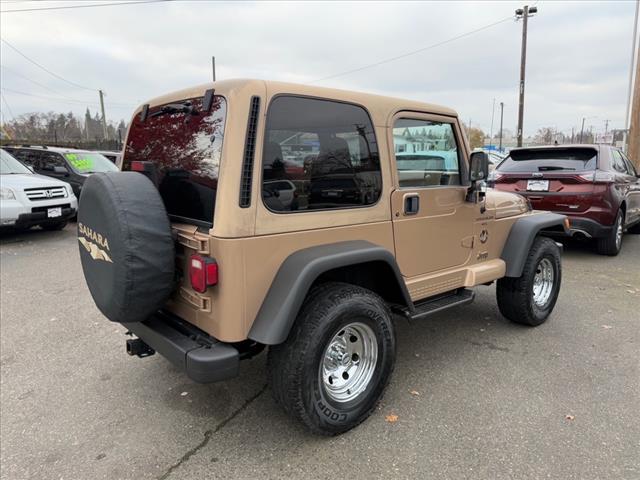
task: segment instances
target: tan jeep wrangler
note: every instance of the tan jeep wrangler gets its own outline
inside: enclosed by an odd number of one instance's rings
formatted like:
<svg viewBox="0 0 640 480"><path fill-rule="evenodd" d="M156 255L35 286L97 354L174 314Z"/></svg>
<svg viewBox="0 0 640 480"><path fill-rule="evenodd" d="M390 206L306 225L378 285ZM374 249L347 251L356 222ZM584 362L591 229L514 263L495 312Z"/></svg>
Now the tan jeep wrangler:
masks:
<svg viewBox="0 0 640 480"><path fill-rule="evenodd" d="M149 101L136 111L127 135L122 172L91 175L83 187L78 218L78 236L84 274L95 302L106 318L123 324L135 338L127 340L127 352L141 357L159 352L197 382L221 381L237 375L240 360L251 357L268 345L268 369L273 395L285 410L318 434L338 434L356 426L372 413L393 371L396 346L393 315L419 320L448 308L472 302L475 294L468 288L497 281L497 302L503 315L515 322L533 326L543 323L554 309L561 282L560 248L540 232L567 229L565 216L533 211L522 196L483 188L489 164L485 153L471 153L456 113L449 108L368 94L256 80L228 80L180 91Z"/></svg>

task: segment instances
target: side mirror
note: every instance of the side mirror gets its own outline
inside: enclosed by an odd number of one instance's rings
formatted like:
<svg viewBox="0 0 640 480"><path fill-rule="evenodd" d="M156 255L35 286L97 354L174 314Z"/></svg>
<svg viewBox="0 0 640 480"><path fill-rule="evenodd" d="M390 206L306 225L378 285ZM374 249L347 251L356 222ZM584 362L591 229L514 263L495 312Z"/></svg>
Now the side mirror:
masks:
<svg viewBox="0 0 640 480"><path fill-rule="evenodd" d="M473 152L470 157L469 178L472 183L479 181L486 181L488 177L489 173L489 158L486 152L479 151L481 152Z"/></svg>
<svg viewBox="0 0 640 480"><path fill-rule="evenodd" d="M67 176L69 175L68 169L64 167L60 166L53 166L51 170L54 171L52 172L58 174L62 175Z"/></svg>

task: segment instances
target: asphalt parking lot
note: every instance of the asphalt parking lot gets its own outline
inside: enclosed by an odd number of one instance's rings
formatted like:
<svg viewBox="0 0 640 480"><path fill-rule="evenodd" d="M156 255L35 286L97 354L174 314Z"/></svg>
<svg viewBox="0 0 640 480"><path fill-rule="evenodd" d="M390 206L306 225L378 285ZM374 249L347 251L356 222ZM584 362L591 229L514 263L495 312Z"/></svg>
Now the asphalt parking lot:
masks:
<svg viewBox="0 0 640 480"><path fill-rule="evenodd" d="M377 412L359 428L335 439L311 436L276 407L265 382L265 354L243 363L239 379L211 385L194 385L159 355L142 360L125 355L123 328L104 319L96 309L83 280L73 224L60 232L37 231L0 238L1 335L1 478L6 479L36 479L347 478L478 478L639 479L640 471L640 236L626 235L622 253L616 258L599 257L584 245L572 244L565 247L563 287L554 313L548 322L535 330L508 323L497 311L494 286L478 288L477 301L422 322L398 324L398 360L392 382Z"/></svg>

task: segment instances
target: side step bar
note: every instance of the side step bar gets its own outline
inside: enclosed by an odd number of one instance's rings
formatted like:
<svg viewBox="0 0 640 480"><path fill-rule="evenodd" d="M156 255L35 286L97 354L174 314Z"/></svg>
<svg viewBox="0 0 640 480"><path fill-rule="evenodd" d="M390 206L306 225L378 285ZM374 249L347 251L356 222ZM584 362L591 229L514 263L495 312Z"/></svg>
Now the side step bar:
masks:
<svg viewBox="0 0 640 480"><path fill-rule="evenodd" d="M470 303L475 299L475 293L471 290L461 288L453 292L419 302L415 304L413 313L407 308L403 308L401 311L406 317L412 320L416 320L425 318L431 315L456 306L463 305Z"/></svg>

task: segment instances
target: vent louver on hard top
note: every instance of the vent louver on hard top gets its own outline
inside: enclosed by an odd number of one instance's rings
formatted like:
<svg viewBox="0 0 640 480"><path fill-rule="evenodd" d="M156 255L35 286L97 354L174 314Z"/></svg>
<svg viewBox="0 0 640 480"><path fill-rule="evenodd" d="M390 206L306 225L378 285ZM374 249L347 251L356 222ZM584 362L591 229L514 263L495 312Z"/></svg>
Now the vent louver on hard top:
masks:
<svg viewBox="0 0 640 480"><path fill-rule="evenodd" d="M260 97L253 96L251 102L247 129L246 136L244 154L241 179L239 203L240 207L245 208L249 207L251 203L251 194L254 159L257 131L257 127L260 104Z"/></svg>

